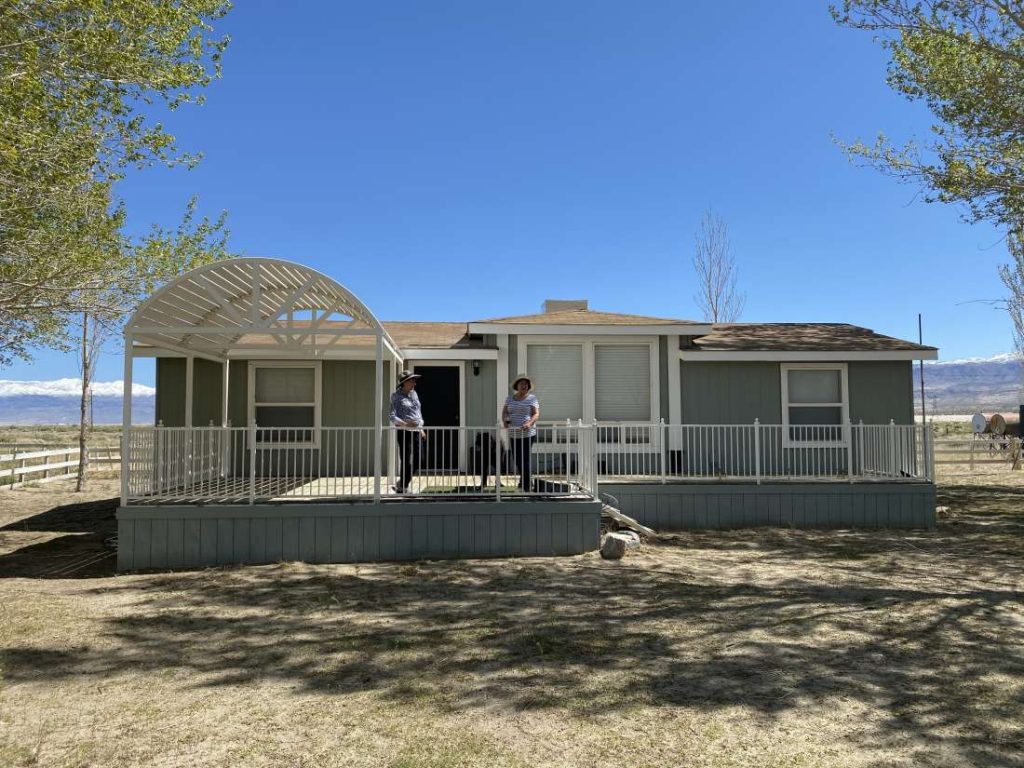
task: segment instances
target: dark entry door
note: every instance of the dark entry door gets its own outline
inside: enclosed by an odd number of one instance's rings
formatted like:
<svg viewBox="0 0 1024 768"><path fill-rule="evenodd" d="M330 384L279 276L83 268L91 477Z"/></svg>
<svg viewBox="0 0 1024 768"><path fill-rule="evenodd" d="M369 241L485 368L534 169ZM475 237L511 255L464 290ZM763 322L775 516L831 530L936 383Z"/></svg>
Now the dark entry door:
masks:
<svg viewBox="0 0 1024 768"><path fill-rule="evenodd" d="M460 410L459 395L459 368L455 366L416 366L415 372L421 375L416 386L426 427L458 427ZM428 429L426 450L421 462L424 468L438 470L449 470L458 468L459 446L457 430L436 430Z"/></svg>

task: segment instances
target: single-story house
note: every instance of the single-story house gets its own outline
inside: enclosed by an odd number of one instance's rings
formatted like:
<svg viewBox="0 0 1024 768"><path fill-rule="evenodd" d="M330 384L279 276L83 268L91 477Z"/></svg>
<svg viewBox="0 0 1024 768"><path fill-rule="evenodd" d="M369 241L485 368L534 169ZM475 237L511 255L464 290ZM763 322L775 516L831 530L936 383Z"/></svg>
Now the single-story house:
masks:
<svg viewBox="0 0 1024 768"><path fill-rule="evenodd" d="M387 559L577 553L598 547L601 499L657 529L750 525L924 527L934 525L934 490L929 432L914 422L912 361L937 358L937 350L842 323L747 323L717 324L596 311L583 300L549 300L539 313L464 322L383 322L337 281L297 263L242 257L199 267L166 284L140 305L125 329L125 392L130 393L134 359L156 357L156 424L134 425L126 395L118 566L125 569L269 562L284 559L331 562ZM393 493L396 468L395 431L387 419L389 397L400 369L415 369L428 434L409 494ZM533 379L541 410L540 430L533 451L534 480L530 489L517 489L518 471L498 421L512 378L523 371Z"/></svg>

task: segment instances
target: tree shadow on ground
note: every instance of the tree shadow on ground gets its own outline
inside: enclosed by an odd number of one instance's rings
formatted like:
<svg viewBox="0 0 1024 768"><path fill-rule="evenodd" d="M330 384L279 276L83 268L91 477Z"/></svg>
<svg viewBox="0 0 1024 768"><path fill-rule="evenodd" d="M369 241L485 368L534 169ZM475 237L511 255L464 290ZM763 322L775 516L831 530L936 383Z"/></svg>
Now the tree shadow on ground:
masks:
<svg viewBox="0 0 1024 768"><path fill-rule="evenodd" d="M18 546L13 550L0 555L0 578L95 578L115 575L117 525L115 517L119 499L112 498L59 506L17 521L0 528L0 543ZM21 534L66 534L52 537Z"/></svg>
<svg viewBox="0 0 1024 768"><path fill-rule="evenodd" d="M365 691L404 705L449 711L559 709L580 717L620 713L645 707L714 711L740 707L767 721L789 710L823 711L838 701L857 701L879 716L850 730L850 741L880 749L913 742L917 763L1012 765L1024 735L1024 658L1020 655L1022 594L1016 587L988 583L980 573L1002 562L1001 543L988 553L980 540L961 552L958 532L943 529L929 534L939 543L930 555L910 553L905 569L878 576L875 559L838 565L864 569L847 575L802 532L775 539L768 557L787 558L787 566L736 561L699 548L715 534L676 538L617 564L587 556L554 560L486 561L348 566L282 565L136 577L103 585L126 599L125 608L106 620L105 634L89 645L62 649L14 647L5 654L6 681L116 678L126 672L160 675L183 672L191 685L209 687L281 680L302 691L334 696ZM946 573L973 573L974 579L944 579Z"/></svg>

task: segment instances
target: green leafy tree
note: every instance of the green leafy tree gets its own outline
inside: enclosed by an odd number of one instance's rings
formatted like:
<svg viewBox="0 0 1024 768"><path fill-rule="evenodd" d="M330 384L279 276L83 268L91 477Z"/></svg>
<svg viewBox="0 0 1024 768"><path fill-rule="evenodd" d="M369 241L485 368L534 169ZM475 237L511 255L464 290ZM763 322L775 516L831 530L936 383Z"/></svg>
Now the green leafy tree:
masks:
<svg viewBox="0 0 1024 768"><path fill-rule="evenodd" d="M87 292L79 301L86 307L79 315L78 353L81 376L79 440L79 464L76 490L81 491L86 487L88 474L88 443L91 408L91 385L96 362L104 345L120 331L124 317L160 284L183 272L214 260L231 256L227 249L228 232L225 226L226 214L213 221L205 217L196 221L196 199L189 202L182 221L175 230L168 230L155 225L147 236L134 243L125 242L122 248L113 254L118 263L108 270L112 282Z"/></svg>
<svg viewBox="0 0 1024 768"><path fill-rule="evenodd" d="M182 151L154 114L203 100L201 92L221 72L221 58L229 40L214 35L213 26L231 7L225 0L5 0L0 3L0 364L29 355L33 345L69 346L69 319L87 314L94 317L115 316L125 297L149 280L158 280L195 240L173 245L168 238L182 233L158 230L135 241L123 234L126 212L114 197L114 185L131 167L194 165L198 157ZM195 234L214 225L205 221L196 227L188 214L183 231Z"/></svg>
<svg viewBox="0 0 1024 768"><path fill-rule="evenodd" d="M858 142L845 147L850 156L902 180L921 184L928 200L963 204L968 220L986 220L1012 230L1024 222L1024 4L1019 0L847 0L831 11L841 25L872 31L890 56L888 84L908 99L924 103L937 119L928 142L894 145L883 133L872 145Z"/></svg>
<svg viewBox="0 0 1024 768"><path fill-rule="evenodd" d="M986 221L1005 231L1012 263L1000 267L1000 276L1010 295L1001 302L1010 313L1018 355L1024 362L1024 3L1020 0L848 0L830 9L838 24L874 32L889 54L888 84L909 100L923 102L937 119L927 143L896 146L882 133L871 145L859 142L844 146L851 159L864 162L900 180L920 184L928 201L962 204L968 222Z"/></svg>

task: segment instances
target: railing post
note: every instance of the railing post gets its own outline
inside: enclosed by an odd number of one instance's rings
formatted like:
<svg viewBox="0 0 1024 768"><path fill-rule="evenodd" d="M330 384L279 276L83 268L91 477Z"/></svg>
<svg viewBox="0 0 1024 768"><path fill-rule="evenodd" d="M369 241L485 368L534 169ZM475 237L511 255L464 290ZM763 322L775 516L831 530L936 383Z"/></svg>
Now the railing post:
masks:
<svg viewBox="0 0 1024 768"><path fill-rule="evenodd" d="M495 437L493 447L494 454L493 454L495 478L495 495L496 501L500 502L501 498L501 467L502 461L501 422L495 425Z"/></svg>
<svg viewBox="0 0 1024 768"><path fill-rule="evenodd" d="M660 418L660 435L661 473L661 484L666 484L667 466L667 459L666 426L664 418Z"/></svg>
<svg viewBox="0 0 1024 768"><path fill-rule="evenodd" d="M155 449L156 463L155 467L156 481L156 494L162 494L164 490L164 481L163 477L164 469L164 464L162 456L163 452L163 425L162 419L157 421L156 427L154 434L156 444Z"/></svg>
<svg viewBox="0 0 1024 768"><path fill-rule="evenodd" d="M565 421L565 426L566 430L565 437L565 476L566 488L570 488L571 478L571 420L567 417ZM557 440L557 427L555 427L554 439Z"/></svg>
<svg viewBox="0 0 1024 768"><path fill-rule="evenodd" d="M760 438L760 425L759 418L755 418L754 425L754 443L755 465L755 477L757 486L761 484L761 461Z"/></svg>
<svg viewBox="0 0 1024 768"><path fill-rule="evenodd" d="M848 481L852 485L854 481L853 454L853 445L854 429L852 421L848 421L846 428L847 430L847 459Z"/></svg>
<svg viewBox="0 0 1024 768"><path fill-rule="evenodd" d="M865 464L865 441L866 443L863 419L858 421L860 440L858 448L860 471L862 475L866 475Z"/></svg>
<svg viewBox="0 0 1024 768"><path fill-rule="evenodd" d="M254 418L250 423L248 432L249 444L249 505L253 505L255 500L256 466L256 422Z"/></svg>
<svg viewBox="0 0 1024 768"><path fill-rule="evenodd" d="M894 479L897 475L896 439L894 419L890 419L888 433L889 431L890 461L890 477Z"/></svg>

